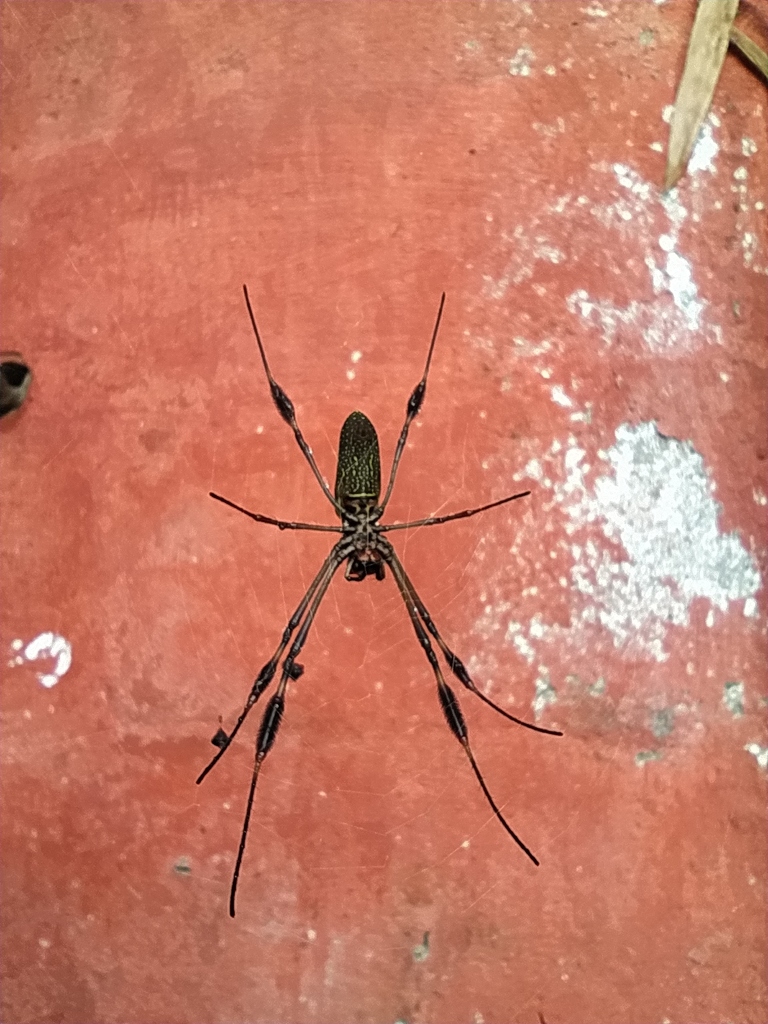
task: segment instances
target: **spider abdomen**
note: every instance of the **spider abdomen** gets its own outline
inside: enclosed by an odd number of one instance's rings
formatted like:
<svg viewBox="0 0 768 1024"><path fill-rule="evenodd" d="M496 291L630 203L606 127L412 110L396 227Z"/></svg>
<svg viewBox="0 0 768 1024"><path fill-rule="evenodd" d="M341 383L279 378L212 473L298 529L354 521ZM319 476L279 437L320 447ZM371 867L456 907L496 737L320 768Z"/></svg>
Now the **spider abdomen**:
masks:
<svg viewBox="0 0 768 1024"><path fill-rule="evenodd" d="M378 500L381 487L379 443L375 428L369 419L362 412L356 411L349 415L342 426L340 434L335 492L336 500L344 507L362 501L374 505Z"/></svg>

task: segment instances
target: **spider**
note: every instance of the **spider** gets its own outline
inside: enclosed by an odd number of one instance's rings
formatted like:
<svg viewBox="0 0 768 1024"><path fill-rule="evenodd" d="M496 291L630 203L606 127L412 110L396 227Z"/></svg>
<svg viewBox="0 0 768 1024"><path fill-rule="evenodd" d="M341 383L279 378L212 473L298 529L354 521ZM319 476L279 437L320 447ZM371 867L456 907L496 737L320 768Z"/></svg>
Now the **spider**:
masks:
<svg viewBox="0 0 768 1024"><path fill-rule="evenodd" d="M380 502L381 476L378 438L372 422L360 411L351 412L341 428L335 489L332 494L297 423L293 403L272 375L250 302L247 287L243 286L245 301L272 396L280 416L288 423L314 476L342 522L340 526L284 521L250 511L212 491L209 496L259 522L291 530L310 530L341 534L291 617L271 658L259 671L241 713L229 735L220 726L211 742L220 749L196 780L199 785L226 752L249 713L273 679L286 648L291 645L283 661L277 690L267 703L258 732L251 783L230 891L229 914L234 918L236 895L260 769L275 741L283 715L288 682L298 680L305 669L297 660L321 603L335 573L346 561L345 580L360 582L372 575L380 582L388 565L401 595L417 637L435 676L440 704L451 731L462 746L487 801L501 825L532 862L538 866L539 861L508 824L489 791L471 750L466 724L456 696L446 682L430 638L437 644L449 669L467 689L508 720L539 733L560 736L562 732L533 725L504 711L476 687L462 661L446 644L385 534L398 530L435 525L471 516L530 495L530 491L523 491L475 508L403 523L381 524L381 519L389 501L410 428L423 403L431 361L445 303L445 292L441 298L422 377L410 396L384 497Z"/></svg>

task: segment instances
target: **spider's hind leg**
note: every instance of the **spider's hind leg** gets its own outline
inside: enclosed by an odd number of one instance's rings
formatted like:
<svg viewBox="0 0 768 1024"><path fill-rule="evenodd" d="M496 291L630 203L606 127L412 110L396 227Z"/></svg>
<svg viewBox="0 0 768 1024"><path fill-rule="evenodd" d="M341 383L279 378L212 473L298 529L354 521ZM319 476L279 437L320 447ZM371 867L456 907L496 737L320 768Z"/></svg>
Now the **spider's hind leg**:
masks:
<svg viewBox="0 0 768 1024"><path fill-rule="evenodd" d="M548 735L563 736L562 731L535 725L513 715L496 704L481 691L472 680L463 662L446 644L433 621L426 607L416 591L407 573L390 545L390 557L402 578L402 582L419 617L440 648L448 666L453 674L464 686L497 712L509 720L529 730Z"/></svg>
<svg viewBox="0 0 768 1024"><path fill-rule="evenodd" d="M540 862L513 830L506 820L491 794L480 771L469 743L467 727L456 696L444 679L435 653L405 578L404 572L391 547L387 542L383 541L381 550L391 569L419 642L429 662L437 684L439 701L450 730L462 746L485 797L494 814L508 834L533 863L538 866Z"/></svg>

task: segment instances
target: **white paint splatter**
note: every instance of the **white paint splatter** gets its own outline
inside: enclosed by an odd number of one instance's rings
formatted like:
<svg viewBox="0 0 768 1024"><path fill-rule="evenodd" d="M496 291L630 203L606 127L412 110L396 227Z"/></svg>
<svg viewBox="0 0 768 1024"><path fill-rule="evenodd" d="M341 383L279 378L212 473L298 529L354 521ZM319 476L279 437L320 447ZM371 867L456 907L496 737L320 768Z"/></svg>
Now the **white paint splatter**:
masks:
<svg viewBox="0 0 768 1024"><path fill-rule="evenodd" d="M51 673L37 672L37 678L41 685L47 688L54 687L70 668L72 660L71 646L65 638L51 632L44 632L37 636L24 647L24 658L28 661L36 661L42 658L56 659ZM11 646L13 650L20 650L24 641L14 640ZM23 659L16 658L17 663Z"/></svg>
<svg viewBox="0 0 768 1024"><path fill-rule="evenodd" d="M715 173L714 161L719 151L719 146L714 138L713 126L719 127L719 120L711 112L700 129L686 169L690 175L703 171Z"/></svg>
<svg viewBox="0 0 768 1024"><path fill-rule="evenodd" d="M597 325L606 344L613 344L619 333L638 334L651 350L660 354L680 349L692 349L702 337L719 342L722 332L718 326L705 326L706 303L699 296L691 262L678 250L679 230L688 215L676 189L662 197L631 168L621 163L608 164L600 163L594 169L614 174L621 192L615 202L594 204L589 211L605 227L620 231L625 238L629 231L639 236L647 254L644 258L654 292L660 301L651 303L634 299L622 307L609 299L590 296L584 289L575 290L566 300L567 310ZM657 234L659 214L667 218L666 229ZM663 255L654 254L653 245L657 245ZM671 297L671 302L663 300L665 294Z"/></svg>
<svg viewBox="0 0 768 1024"><path fill-rule="evenodd" d="M566 306L570 313L579 315L584 319L596 324L600 327L603 341L609 345L613 343L622 324L633 325L639 318L643 307L641 303L633 300L625 307L619 307L610 300L604 299L592 299L584 289L579 289L567 297Z"/></svg>
<svg viewBox="0 0 768 1024"><path fill-rule="evenodd" d="M748 268L753 262L758 249L758 243L757 236L751 232L744 232L741 238L744 264Z"/></svg>
<svg viewBox="0 0 768 1024"><path fill-rule="evenodd" d="M564 408L573 408L573 403L560 385L554 385L551 389L551 395L554 402Z"/></svg>
<svg viewBox="0 0 768 1024"><path fill-rule="evenodd" d="M355 364L359 362L362 357L362 352L358 350L352 352L350 358L352 363Z"/></svg>
<svg viewBox="0 0 768 1024"><path fill-rule="evenodd" d="M509 62L509 74L513 76L529 77L531 73L531 66L535 58L534 54L527 46L520 47Z"/></svg>
<svg viewBox="0 0 768 1024"><path fill-rule="evenodd" d="M752 138L748 137L742 137L741 142L741 151L743 156L749 157L757 153L758 147Z"/></svg>
<svg viewBox="0 0 768 1024"><path fill-rule="evenodd" d="M677 252L668 250L664 271L657 267L653 257L646 257L645 261L651 273L653 287L656 294L666 291L671 294L676 307L684 314L688 328L693 331L700 329L704 303L698 297L697 288L693 280L691 263ZM662 235L659 240L661 248L662 239L667 243L674 245L674 240L670 240L668 235Z"/></svg>
<svg viewBox="0 0 768 1024"><path fill-rule="evenodd" d="M753 755L756 759L759 767L764 770L768 769L768 748L756 743L749 743L744 746L744 750Z"/></svg>
<svg viewBox="0 0 768 1024"><path fill-rule="evenodd" d="M547 237L540 234L529 236L522 226L518 225L512 234L502 232L501 239L505 246L510 245L514 248L514 254L505 271L498 279L488 275L483 275L486 296L495 299L503 298L511 285L517 285L533 276L536 261L558 264L565 260L565 254L553 245Z"/></svg>

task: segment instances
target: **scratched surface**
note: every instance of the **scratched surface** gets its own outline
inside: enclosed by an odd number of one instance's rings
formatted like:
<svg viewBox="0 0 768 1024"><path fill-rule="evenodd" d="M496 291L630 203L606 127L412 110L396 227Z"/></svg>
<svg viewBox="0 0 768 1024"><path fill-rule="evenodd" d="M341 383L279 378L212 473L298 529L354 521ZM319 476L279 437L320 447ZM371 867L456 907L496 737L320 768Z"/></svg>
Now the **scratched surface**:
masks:
<svg viewBox="0 0 768 1024"><path fill-rule="evenodd" d="M765 710L767 158L765 86L730 56L686 178L670 196L660 195L669 117L694 3L206 3L4 3L3 8L2 348L21 349L36 375L25 407L2 421L2 561L3 1021L65 1024L394 1023L647 1024L765 1020ZM270 400L240 290L247 281L275 376L289 394L326 478L333 481L339 425L357 407L378 426L386 473L410 392L420 375L440 292L449 294L425 404L413 428L388 516L402 520L474 506L530 486L532 497L472 519L392 537L430 611L482 690L513 713L565 732L560 739L525 732L460 692L476 757L503 812L543 864L536 870L497 825L440 711L433 680L392 580L333 583L301 660L307 672L290 687L284 724L262 774L234 922L226 908L261 708L202 787L194 785L220 721L228 728L330 544L324 535L279 533L208 499L211 489L266 515L332 523L332 512Z"/></svg>

